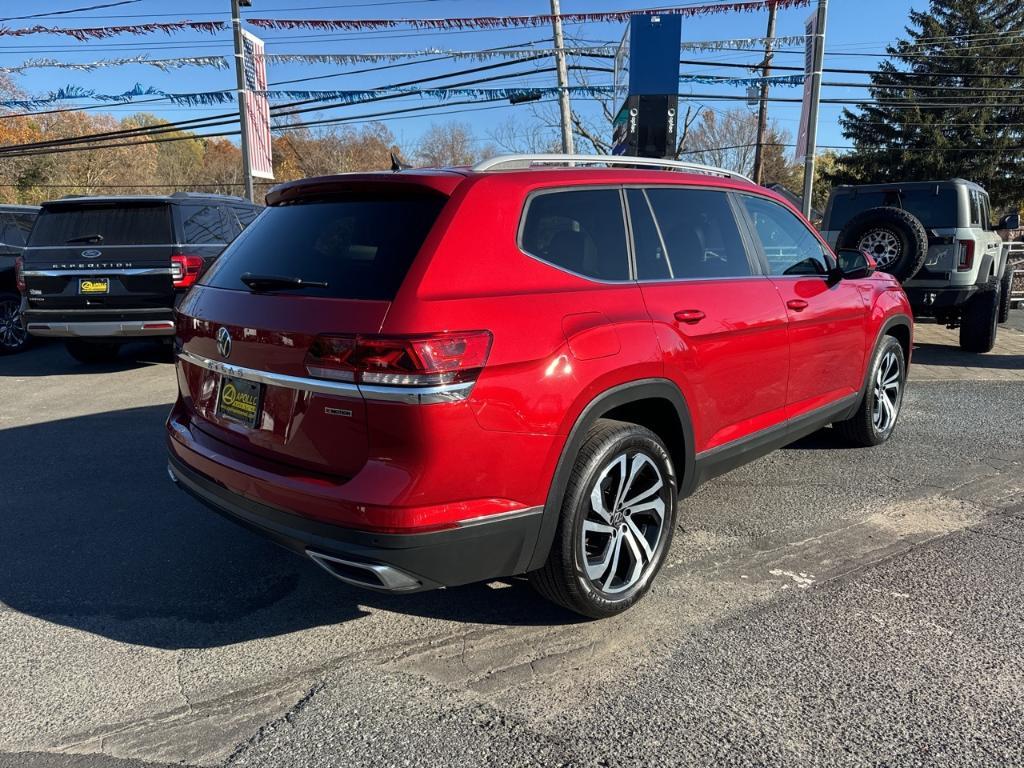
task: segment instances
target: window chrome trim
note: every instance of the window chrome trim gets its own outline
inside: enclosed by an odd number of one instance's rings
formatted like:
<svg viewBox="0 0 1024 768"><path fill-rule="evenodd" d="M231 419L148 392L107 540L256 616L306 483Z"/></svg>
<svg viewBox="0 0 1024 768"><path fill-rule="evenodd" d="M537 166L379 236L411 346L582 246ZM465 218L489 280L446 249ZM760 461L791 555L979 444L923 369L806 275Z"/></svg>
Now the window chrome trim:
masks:
<svg viewBox="0 0 1024 768"><path fill-rule="evenodd" d="M178 356L180 360L216 373L268 385L320 394L414 405L421 405L457 402L467 399L476 382L465 382L427 387L407 387L360 385L353 383L267 372L210 359L183 350Z"/></svg>
<svg viewBox="0 0 1024 768"><path fill-rule="evenodd" d="M22 274L26 277L61 277L103 275L130 276L157 275L171 275L173 270L169 267L165 268L92 268L84 261L81 268L69 269L24 270Z"/></svg>

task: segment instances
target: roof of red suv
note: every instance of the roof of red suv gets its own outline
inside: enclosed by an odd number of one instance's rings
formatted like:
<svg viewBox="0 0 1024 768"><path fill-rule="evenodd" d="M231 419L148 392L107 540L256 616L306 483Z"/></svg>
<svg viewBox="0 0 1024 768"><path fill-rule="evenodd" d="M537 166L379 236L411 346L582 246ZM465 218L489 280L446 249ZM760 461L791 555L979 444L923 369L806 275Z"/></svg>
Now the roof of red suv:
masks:
<svg viewBox="0 0 1024 768"><path fill-rule="evenodd" d="M468 179L477 180L488 177L504 177L524 186L592 183L625 184L672 184L710 186L732 189L754 191L789 205L781 196L732 171L689 163L642 158L629 158L602 156L512 155L494 158L472 167L428 168L343 174L308 178L284 183L268 191L266 199L267 205L277 205L321 195L334 195L356 187L362 191L374 186L380 191L396 191L403 187L426 188L445 195L451 195L457 187ZM605 163L612 164L604 167L592 167Z"/></svg>

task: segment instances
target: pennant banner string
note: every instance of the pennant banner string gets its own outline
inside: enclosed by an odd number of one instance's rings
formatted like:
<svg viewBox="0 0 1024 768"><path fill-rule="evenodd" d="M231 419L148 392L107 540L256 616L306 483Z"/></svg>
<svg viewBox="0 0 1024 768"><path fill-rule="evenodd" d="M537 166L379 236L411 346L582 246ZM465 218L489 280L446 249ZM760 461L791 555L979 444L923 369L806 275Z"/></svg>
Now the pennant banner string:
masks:
<svg viewBox="0 0 1024 768"><path fill-rule="evenodd" d="M205 56L164 59L150 59L144 54L135 57L107 59L90 62L62 62L51 58L29 59L19 65L0 67L0 73L16 74L31 69L54 68L87 71L110 67L135 64L143 64L153 66L165 71L191 66L216 68L222 70L230 68L227 58L222 56Z"/></svg>
<svg viewBox="0 0 1024 768"><path fill-rule="evenodd" d="M443 100L455 96L501 100L535 94L556 96L560 91L558 87L544 88L509 87L493 89L485 88L444 88L422 89L402 87L359 90L279 90L253 91L272 101L293 100L355 102L383 94L398 94ZM68 100L91 99L103 102L122 103L143 96L156 96L168 99L176 104L193 106L229 103L236 99L236 90L230 90L183 93L170 92L137 83L132 89L118 94L106 94L76 86L68 86L40 97L0 101L0 107L30 109ZM740 78L689 75L680 76L680 82L711 85L748 86L766 84L774 86L797 86L803 83L804 75ZM607 96L613 93L613 86L569 86L569 95L592 96Z"/></svg>
<svg viewBox="0 0 1024 768"><path fill-rule="evenodd" d="M419 29L449 30L547 26L553 22L554 16L550 14L523 16L493 16L437 18L351 19L296 19L246 18L248 24L263 29L354 30L397 28L406 26ZM564 13L559 16L565 24L612 22L625 22L632 16L640 14L673 15L692 17L723 13L760 11L770 8L785 9L809 6L811 0L742 0L732 2L661 8L595 12Z"/></svg>
<svg viewBox="0 0 1024 768"><path fill-rule="evenodd" d="M425 57L442 56L455 59L484 60L495 58L517 59L557 53L555 48L535 48L468 50L429 48L416 51L330 54L267 54L262 57L270 64L328 64L345 65L357 63L404 60ZM162 59L150 59L147 54L132 57L105 59L89 62L65 62L50 58L29 59L18 65L0 67L0 73L17 74L30 69L50 68L86 71L125 65L144 64L166 71L187 67L207 67L223 70L230 68L229 58L222 56L199 56ZM713 51L764 46L769 38L737 38L739 39L699 41L683 43L680 48L685 51ZM567 55L609 57L615 55L617 47L613 45L569 47L563 49ZM803 35L771 38L772 45L783 46L800 44L806 39Z"/></svg>
<svg viewBox="0 0 1024 768"><path fill-rule="evenodd" d="M11 36L18 37L37 34L50 34L70 36L80 41L113 37L122 34L150 34L158 32L169 34L180 31L189 30L209 33L211 34L228 29L227 23L219 21L192 21L187 20L176 22L152 23L85 28L50 27L39 25L22 28L12 28L0 26L0 36Z"/></svg>

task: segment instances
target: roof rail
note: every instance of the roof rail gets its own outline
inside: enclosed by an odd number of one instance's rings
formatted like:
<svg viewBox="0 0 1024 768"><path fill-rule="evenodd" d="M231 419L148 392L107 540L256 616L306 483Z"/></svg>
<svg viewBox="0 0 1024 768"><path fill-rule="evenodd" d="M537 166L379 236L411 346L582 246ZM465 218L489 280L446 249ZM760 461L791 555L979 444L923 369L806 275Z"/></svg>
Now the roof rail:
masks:
<svg viewBox="0 0 1024 768"><path fill-rule="evenodd" d="M586 166L593 165L620 166L646 168L656 168L696 173L741 180L754 183L749 177L727 169L683 161L641 157L632 157L613 155L527 154L511 154L497 156L480 162L473 166L472 171L483 172L502 169L527 169L535 166L552 165Z"/></svg>

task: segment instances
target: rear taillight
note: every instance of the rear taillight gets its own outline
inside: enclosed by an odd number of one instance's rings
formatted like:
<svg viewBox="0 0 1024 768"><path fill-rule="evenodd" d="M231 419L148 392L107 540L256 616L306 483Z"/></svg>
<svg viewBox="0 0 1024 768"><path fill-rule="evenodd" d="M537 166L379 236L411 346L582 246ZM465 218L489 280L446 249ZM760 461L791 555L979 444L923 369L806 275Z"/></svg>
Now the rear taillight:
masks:
<svg viewBox="0 0 1024 768"><path fill-rule="evenodd" d="M15 260L15 279L17 290L23 294L27 291L24 275L24 264L22 256L18 256Z"/></svg>
<svg viewBox="0 0 1024 768"><path fill-rule="evenodd" d="M474 382L487 360L492 338L488 330L432 334L428 336L398 337L345 336L323 335L315 339L306 357L306 369L312 376L375 386L420 387Z"/></svg>
<svg viewBox="0 0 1024 768"><path fill-rule="evenodd" d="M180 254L171 256L172 279L175 288L187 288L193 285L198 278L204 262L201 256Z"/></svg>
<svg viewBox="0 0 1024 768"><path fill-rule="evenodd" d="M967 271L972 270L975 244L973 240L961 240L958 244L958 248L957 271Z"/></svg>

